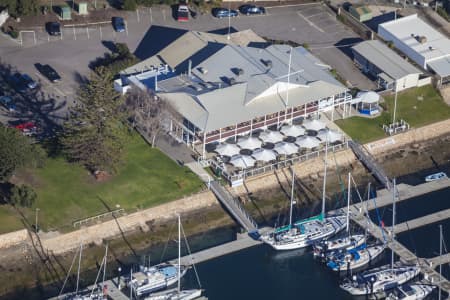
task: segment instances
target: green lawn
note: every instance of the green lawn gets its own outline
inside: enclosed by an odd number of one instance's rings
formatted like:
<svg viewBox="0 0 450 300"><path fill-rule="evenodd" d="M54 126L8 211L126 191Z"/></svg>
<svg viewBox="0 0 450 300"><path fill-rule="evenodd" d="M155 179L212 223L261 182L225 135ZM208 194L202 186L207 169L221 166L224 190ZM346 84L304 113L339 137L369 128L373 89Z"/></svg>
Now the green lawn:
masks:
<svg viewBox="0 0 450 300"><path fill-rule="evenodd" d="M138 136L133 136L127 141L126 152L126 159L118 174L104 182L96 182L92 176L81 166L74 164L68 164L63 158L49 159L43 169L24 170L18 173L18 178L33 186L38 196L35 206L40 208L39 216L41 228L46 229L69 229L73 221L96 215L107 211L105 204L112 209L120 207L132 212L138 208L147 208L197 192L202 188L202 183L188 168L179 166L157 149L152 149ZM0 232L5 232L20 227L20 222L15 221L11 226L3 226L3 215L12 215L7 213L8 207L0 207ZM30 221L34 222L34 208L24 212Z"/></svg>
<svg viewBox="0 0 450 300"><path fill-rule="evenodd" d="M442 99L438 92L432 86L428 85L423 87L408 90L398 94L397 105L397 120L403 119L410 124L411 127L418 127L446 119L450 118L450 108ZM362 143L366 143L386 136L382 128L382 124L388 124L392 122L392 115L394 104L394 95L389 97L386 97L383 106L386 110L377 118L371 119L360 117L354 117L336 121L336 123L340 128L354 139Z"/></svg>

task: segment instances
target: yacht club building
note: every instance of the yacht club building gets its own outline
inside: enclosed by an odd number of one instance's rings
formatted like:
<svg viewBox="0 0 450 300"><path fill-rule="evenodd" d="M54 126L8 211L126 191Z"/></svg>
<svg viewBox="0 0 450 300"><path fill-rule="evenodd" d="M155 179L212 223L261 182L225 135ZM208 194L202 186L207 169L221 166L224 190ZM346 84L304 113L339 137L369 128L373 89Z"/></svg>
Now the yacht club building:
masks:
<svg viewBox="0 0 450 300"><path fill-rule="evenodd" d="M121 74L121 80L115 85L122 90L130 83L143 88L150 88L156 91L157 95L169 102L182 116L183 122L170 120L170 134L196 149L204 157L206 144L218 142L248 134L257 129L264 129L269 126L292 122L293 119L304 117L323 111L334 111L335 107L340 107L344 116L349 114L352 97L347 89L329 73L329 67L323 64L302 47L292 48L286 45L267 45L261 48L261 41L257 42L258 47L253 47L254 42L250 42L245 45L228 41L214 41L208 40L198 49L185 49L183 57L171 66L159 55L152 58L156 63L150 74L146 72L130 74L129 70Z"/></svg>

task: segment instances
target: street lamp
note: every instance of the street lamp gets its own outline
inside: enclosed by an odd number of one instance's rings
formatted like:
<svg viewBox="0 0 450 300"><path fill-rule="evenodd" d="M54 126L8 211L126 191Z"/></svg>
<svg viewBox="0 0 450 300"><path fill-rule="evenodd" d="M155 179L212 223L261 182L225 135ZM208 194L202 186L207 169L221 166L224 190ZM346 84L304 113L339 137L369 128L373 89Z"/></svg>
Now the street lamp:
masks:
<svg viewBox="0 0 450 300"><path fill-rule="evenodd" d="M40 209L38 208L36 208L35 213L36 211L35 216L35 231L37 234L39 230L38 229L38 213Z"/></svg>

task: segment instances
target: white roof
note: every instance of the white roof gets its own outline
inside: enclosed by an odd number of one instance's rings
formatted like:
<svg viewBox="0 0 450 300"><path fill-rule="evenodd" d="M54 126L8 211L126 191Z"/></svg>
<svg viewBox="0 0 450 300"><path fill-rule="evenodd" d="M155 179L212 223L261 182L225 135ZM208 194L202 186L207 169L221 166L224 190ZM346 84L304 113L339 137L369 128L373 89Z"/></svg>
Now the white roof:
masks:
<svg viewBox="0 0 450 300"><path fill-rule="evenodd" d="M319 131L319 132L317 136L320 140L326 142L333 143L337 141L341 141L343 137L344 136L340 133L336 131L326 129Z"/></svg>
<svg viewBox="0 0 450 300"><path fill-rule="evenodd" d="M253 150L261 147L262 142L258 139L254 137L245 137L240 139L239 140L237 144L237 145L243 149L246 149Z"/></svg>
<svg viewBox="0 0 450 300"><path fill-rule="evenodd" d="M279 154L290 155L296 153L298 150L298 146L292 143L282 142L275 144L275 146L273 150Z"/></svg>
<svg viewBox="0 0 450 300"><path fill-rule="evenodd" d="M295 144L296 144L301 148L311 149L315 148L319 146L321 142L315 137L309 136L303 136L298 138L297 137Z"/></svg>
<svg viewBox="0 0 450 300"><path fill-rule="evenodd" d="M223 143L216 147L215 152L223 156L230 156L230 157L234 155L239 154L241 149L235 144L233 144Z"/></svg>
<svg viewBox="0 0 450 300"><path fill-rule="evenodd" d="M255 161L251 156L245 155L235 155L237 156L233 156L230 160L229 163L239 168L246 168L254 166L255 162Z"/></svg>
<svg viewBox="0 0 450 300"><path fill-rule="evenodd" d="M258 161L262 161L267 162L275 160L277 155L276 154L273 150L264 149L260 149L260 150L253 152L252 157L256 159Z"/></svg>
<svg viewBox="0 0 450 300"><path fill-rule="evenodd" d="M314 120L307 120L303 122L303 128L304 126L307 130L318 131L325 128L326 126L327 125L323 122L316 119L312 119Z"/></svg>
<svg viewBox="0 0 450 300"><path fill-rule="evenodd" d="M357 97L355 98L360 98L361 102L369 104L371 103L375 103L379 102L380 95L373 91L361 91L357 93Z"/></svg>
<svg viewBox="0 0 450 300"><path fill-rule="evenodd" d="M282 141L284 137L281 133L277 131L268 130L263 132L259 135L259 137L263 142L268 143L276 143Z"/></svg>
<svg viewBox="0 0 450 300"><path fill-rule="evenodd" d="M450 40L418 17L416 13L412 15L395 20L380 24L379 27L381 27L393 35L401 42L413 50L418 55L424 57L427 62L447 56L450 56ZM426 37L426 41L422 43L418 41L418 37L422 37Z"/></svg>
<svg viewBox="0 0 450 300"><path fill-rule="evenodd" d="M306 130L302 127L298 125L285 125L281 128L280 132L287 136L298 137L296 136L304 135L305 131Z"/></svg>

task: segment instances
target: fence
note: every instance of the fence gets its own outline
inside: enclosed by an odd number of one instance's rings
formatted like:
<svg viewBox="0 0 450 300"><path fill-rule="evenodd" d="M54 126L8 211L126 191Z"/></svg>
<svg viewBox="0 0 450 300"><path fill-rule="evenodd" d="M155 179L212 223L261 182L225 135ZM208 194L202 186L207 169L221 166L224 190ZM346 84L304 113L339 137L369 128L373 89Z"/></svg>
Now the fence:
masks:
<svg viewBox="0 0 450 300"><path fill-rule="evenodd" d="M92 222L93 221L102 219L110 216L113 217L120 214L125 213L125 211L122 207L121 209L119 209L101 214L91 217L73 222L73 227L81 226L81 225Z"/></svg>
<svg viewBox="0 0 450 300"><path fill-rule="evenodd" d="M302 162L312 158L318 157L326 152L326 148L321 149L303 154L297 154L292 157L259 167L245 169L236 173L229 173L223 163L221 164L214 159L208 160L209 164L215 169L220 171L222 176L232 185L236 182L240 182L247 178L259 175L276 170L292 166L296 163ZM348 140L345 139L342 143L334 145L328 147L328 151L334 152L349 148L348 147Z"/></svg>

